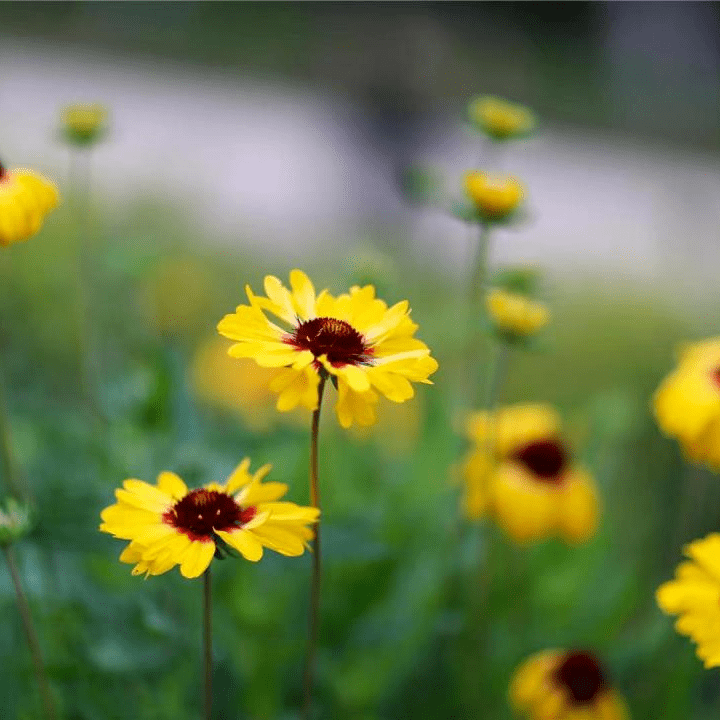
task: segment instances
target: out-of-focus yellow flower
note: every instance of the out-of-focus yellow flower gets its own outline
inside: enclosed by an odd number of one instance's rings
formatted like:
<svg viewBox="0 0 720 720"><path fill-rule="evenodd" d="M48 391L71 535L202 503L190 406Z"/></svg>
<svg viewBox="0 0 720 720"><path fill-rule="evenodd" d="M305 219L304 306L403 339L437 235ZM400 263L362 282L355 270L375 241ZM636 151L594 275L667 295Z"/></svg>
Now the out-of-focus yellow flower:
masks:
<svg viewBox="0 0 720 720"><path fill-rule="evenodd" d="M486 295L486 307L492 321L499 332L513 338L534 335L547 324L550 318L550 313L545 305L520 294L512 293L502 289L494 288Z"/></svg>
<svg viewBox="0 0 720 720"><path fill-rule="evenodd" d="M251 462L246 457L224 484L212 483L190 491L180 477L170 472L160 473L156 487L136 479L124 480L123 488L115 491L117 503L102 511L100 530L131 542L119 557L121 561L135 565L132 574L159 575L180 564L180 573L187 578L197 577L207 569L216 553L221 553L228 546L239 552L245 559L255 562L261 559L264 546L287 556L301 556L314 534L309 525L317 521L320 511L316 508L299 506L290 502L277 502L288 490L287 484L275 482L261 483L272 467L266 464L251 475L248 471Z"/></svg>
<svg viewBox="0 0 720 720"><path fill-rule="evenodd" d="M321 376L332 379L338 390L338 400L335 407L339 423L346 428L355 423L366 426L376 422L375 408L380 394L394 402L405 402L414 396L413 382L432 384L428 378L438 367L427 346L413 336L417 327L410 319L408 301L402 301L389 308L385 302L376 298L374 286L352 287L349 292L334 298L326 289L317 295L309 278L297 269L290 273L290 291L274 276L265 276L264 287L267 297L255 296L248 285L246 290L250 305L239 305L235 313L226 315L218 325L218 333L236 342L228 351L232 357L252 359L261 366L281 369L269 386L278 395L277 408L281 413L301 405L312 411L318 407L318 390ZM277 320L273 321L264 313L274 315Z"/></svg>
<svg viewBox="0 0 720 720"><path fill-rule="evenodd" d="M466 174L464 180L465 191L472 201L479 216L487 222L497 222L507 219L513 212L517 210L524 197L525 191L523 185L513 177L508 175L493 175L478 171L473 171Z"/></svg>
<svg viewBox="0 0 720 720"><path fill-rule="evenodd" d="M477 128L496 140L506 140L525 135L535 127L535 118L532 112L526 107L492 96L481 96L472 100L467 107L470 120Z"/></svg>
<svg viewBox="0 0 720 720"><path fill-rule="evenodd" d="M691 460L708 465L715 470L720 470L720 338L712 338L684 347L676 369L664 379L654 396L654 410L658 424L664 433L679 440L684 451Z"/></svg>
<svg viewBox="0 0 720 720"><path fill-rule="evenodd" d="M512 706L530 720L630 720L630 715L625 700L608 682L605 671L592 653L579 650L561 650L555 649L542 651L529 657L516 670L510 684L509 695Z"/></svg>
<svg viewBox="0 0 720 720"><path fill-rule="evenodd" d="M706 668L720 666L720 533L711 533L703 539L694 541L684 547L683 552L690 559L679 564L676 570L675 579L661 585L656 592L656 599L661 609L668 614L679 615L674 627L678 632L691 638L697 645L696 655L703 661Z"/></svg>
<svg viewBox="0 0 720 720"><path fill-rule="evenodd" d="M61 111L61 121L63 134L69 142L79 145L88 145L100 139L107 132L108 116L108 109L98 103L88 104L78 103L64 107Z"/></svg>
<svg viewBox="0 0 720 720"><path fill-rule="evenodd" d="M14 243L26 240L40 230L47 214L59 204L59 194L55 185L40 175L30 170L22 169L7 170L0 164L0 246L7 246Z"/></svg>
<svg viewBox="0 0 720 720"><path fill-rule="evenodd" d="M463 466L462 473L465 482L464 511L469 520L490 515L508 535L518 542L527 542L558 535L570 543L580 543L590 538L596 530L599 512L599 502L592 477L586 470L571 460L569 450L560 437L561 424L558 414L551 406L539 404L519 404L501 408L494 413L480 412L471 415L467 423L467 433L474 445Z"/></svg>

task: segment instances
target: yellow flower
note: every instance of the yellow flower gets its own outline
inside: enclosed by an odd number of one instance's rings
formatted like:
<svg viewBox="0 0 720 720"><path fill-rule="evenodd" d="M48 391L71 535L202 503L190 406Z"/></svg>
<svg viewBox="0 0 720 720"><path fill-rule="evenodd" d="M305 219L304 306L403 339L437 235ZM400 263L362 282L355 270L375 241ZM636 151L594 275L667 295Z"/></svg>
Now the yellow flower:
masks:
<svg viewBox="0 0 720 720"><path fill-rule="evenodd" d="M99 139L107 130L108 112L106 108L99 104L85 104L79 103L65 106L61 112L61 123L66 139L73 143L80 145L89 144Z"/></svg>
<svg viewBox="0 0 720 720"><path fill-rule="evenodd" d="M703 539L694 541L683 548L684 553L690 560L680 563L676 570L675 579L661 585L656 592L656 599L661 609L668 614L679 615L675 627L678 632L691 638L697 645L696 655L703 661L706 668L720 666L720 533L711 533Z"/></svg>
<svg viewBox="0 0 720 720"><path fill-rule="evenodd" d="M7 246L14 243L26 240L39 231L47 214L56 207L59 201L58 191L54 184L35 172L25 169L7 170L0 164L0 246Z"/></svg>
<svg viewBox="0 0 720 720"><path fill-rule="evenodd" d="M608 682L605 672L595 656L589 652L578 650L569 651L556 649L539 652L526 659L515 671L509 689L510 702L516 710L531 720L629 720L630 716L628 708L623 698Z"/></svg>
<svg viewBox="0 0 720 720"><path fill-rule="evenodd" d="M507 175L492 175L482 172L474 171L466 174L464 181L465 191L474 204L478 215L487 222L498 221L506 219L518 208L524 197L524 186L514 178Z"/></svg>
<svg viewBox="0 0 720 720"><path fill-rule="evenodd" d="M290 291L274 276L265 276L264 287L267 297L255 296L248 285L246 290L250 305L240 305L233 314L226 315L217 326L220 334L236 342L227 352L235 358L250 358L263 367L283 368L270 383L271 390L279 395L276 406L279 411L287 411L301 405L312 411L317 408L320 377L331 377L338 390L338 398L335 408L339 423L346 428L353 424L370 425L376 421L375 407L380 394L395 402L403 402L413 397L414 391L411 382L431 383L428 378L438 367L425 343L413 337L417 326L410 320L408 302L402 301L389 308L384 302L376 298L374 286L352 287L348 293L334 297L324 290L317 295L309 278L298 269L290 273ZM280 325L267 318L266 312L278 318Z"/></svg>
<svg viewBox="0 0 720 720"><path fill-rule="evenodd" d="M535 125L535 119L533 113L522 105L511 103L503 99L491 96L481 96L471 101L468 107L469 116L472 123L479 129L496 140L505 140L524 135L531 131Z"/></svg>
<svg viewBox="0 0 720 720"><path fill-rule="evenodd" d="M224 484L212 483L191 491L178 476L170 472L160 473L156 487L137 479L127 479L115 493L118 502L102 511L100 530L131 542L119 557L122 562L135 564L132 574L159 575L180 564L180 573L187 578L197 577L207 569L216 553L221 555L227 546L236 550L246 559L254 562L261 559L264 546L287 556L301 556L314 534L308 526L318 520L319 509L299 506L290 502L277 502L287 491L287 484L275 482L260 483L270 470L270 465L263 466L252 475L248 472L250 461L246 457Z"/></svg>
<svg viewBox="0 0 720 720"><path fill-rule="evenodd" d="M594 534L598 522L599 502L592 478L586 470L571 460L569 450L560 438L561 423L557 412L550 406L538 404L519 404L502 408L492 414L480 412L471 415L467 424L467 432L475 446L464 463L462 473L465 482L464 509L469 520L489 515L517 542L527 542L558 535L570 543L584 542Z"/></svg>
<svg viewBox="0 0 720 720"><path fill-rule="evenodd" d="M495 288L490 291L486 298L486 307L495 327L502 333L510 336L523 337L535 334L547 324L550 318L549 311L545 305L518 294Z"/></svg>
<svg viewBox="0 0 720 720"><path fill-rule="evenodd" d="M654 408L656 419L663 432L678 439L687 456L694 461L706 464L716 470L720 470L720 338L713 338L689 345L683 350L677 367L661 384L654 396Z"/></svg>

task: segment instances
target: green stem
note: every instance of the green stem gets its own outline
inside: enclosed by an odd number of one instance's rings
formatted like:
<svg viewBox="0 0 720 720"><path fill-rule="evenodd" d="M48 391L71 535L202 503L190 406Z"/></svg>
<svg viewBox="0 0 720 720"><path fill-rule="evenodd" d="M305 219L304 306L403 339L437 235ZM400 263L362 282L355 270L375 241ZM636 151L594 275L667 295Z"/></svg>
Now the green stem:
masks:
<svg viewBox="0 0 720 720"><path fill-rule="evenodd" d="M488 277L488 260L490 244L490 224L486 222L480 222L479 235L474 245L469 292L469 315L468 340L466 364L467 382L466 397L474 407L479 402L482 384L486 363L481 361L485 354L485 350L481 326L481 318L485 315L484 298L487 291Z"/></svg>
<svg viewBox="0 0 720 720"><path fill-rule="evenodd" d="M12 447L11 430L7 405L5 397L3 378L0 373L0 456L2 460L3 474L8 492L19 500L31 502L31 495L27 483L19 472Z"/></svg>
<svg viewBox="0 0 720 720"><path fill-rule="evenodd" d="M312 546L312 575L309 620L309 634L304 673L304 692L303 719L309 720L311 716L313 683L316 649L317 647L320 592L321 566L320 526L319 521L314 524L314 538ZM309 478L311 503L313 507L320 509L320 497L318 477L318 444L319 426L323 395L327 377L326 373L321 373L318 389L318 407L313 411L311 431Z"/></svg>
<svg viewBox="0 0 720 720"><path fill-rule="evenodd" d="M16 599L28 645L32 658L38 685L44 708L45 717L49 720L56 720L56 714L42 657L39 643L33 622L30 607L22 587L20 578L11 549L8 545L4 545L3 549L10 572L16 595Z"/></svg>
<svg viewBox="0 0 720 720"><path fill-rule="evenodd" d="M211 583L211 566L208 567L203 576L203 646L204 650L203 654L204 658L204 716L205 720L211 720L212 710L212 606Z"/></svg>

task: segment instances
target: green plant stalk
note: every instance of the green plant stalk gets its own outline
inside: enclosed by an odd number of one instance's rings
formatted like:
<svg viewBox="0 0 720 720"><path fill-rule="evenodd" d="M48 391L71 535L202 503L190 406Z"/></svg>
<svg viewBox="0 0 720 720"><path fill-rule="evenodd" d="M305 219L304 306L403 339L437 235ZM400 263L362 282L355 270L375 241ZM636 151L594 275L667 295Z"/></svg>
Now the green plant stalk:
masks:
<svg viewBox="0 0 720 720"><path fill-rule="evenodd" d="M487 291L488 279L488 263L490 244L490 224L481 221L479 235L474 245L468 301L469 305L469 319L466 367L467 386L464 396L469 399L472 406L476 406L481 399L482 378L485 374L486 363L479 360L485 356L486 345L480 327L480 319L484 316L485 312L483 300Z"/></svg>
<svg viewBox="0 0 720 720"><path fill-rule="evenodd" d="M204 716L205 720L211 720L212 710L212 605L211 582L211 566L208 567L203 575L203 635L204 679Z"/></svg>
<svg viewBox="0 0 720 720"><path fill-rule="evenodd" d="M7 403L5 398L3 377L0 372L0 454L7 491L17 499L32 502L29 487L19 472L12 447L11 432Z"/></svg>
<svg viewBox="0 0 720 720"><path fill-rule="evenodd" d="M10 546L3 544L3 549L11 576L15 591L17 603L28 645L31 654L38 686L43 704L45 717L49 720L56 720L57 716L55 710L37 636L32 618L31 610L22 587L21 581Z"/></svg>
<svg viewBox="0 0 720 720"><path fill-rule="evenodd" d="M312 696L315 660L318 637L318 629L321 575L321 559L320 526L319 521L314 524L314 539L312 545L312 574L309 618L308 641L304 672L304 691L303 716L304 720L310 720L312 708ZM310 496L312 507L320 509L320 497L318 477L318 441L320 417L325 384L327 379L327 374L322 371L318 388L318 405L312 416L309 471Z"/></svg>

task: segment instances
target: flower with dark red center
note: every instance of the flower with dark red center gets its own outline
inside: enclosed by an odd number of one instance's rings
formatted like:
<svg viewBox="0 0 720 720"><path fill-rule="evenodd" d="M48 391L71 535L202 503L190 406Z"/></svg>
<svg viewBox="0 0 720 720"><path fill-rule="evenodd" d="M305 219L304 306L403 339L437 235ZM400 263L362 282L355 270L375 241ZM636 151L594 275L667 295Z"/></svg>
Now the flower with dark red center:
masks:
<svg viewBox="0 0 720 720"><path fill-rule="evenodd" d="M474 446L463 467L465 486L464 508L468 517L474 520L489 514L515 540L523 542L559 535L569 542L581 542L592 536L597 524L598 502L592 479L584 469L572 461L566 445L560 438L561 424L557 411L546 405L521 404L502 408L493 414L474 413L468 423L468 434Z"/></svg>
<svg viewBox="0 0 720 720"><path fill-rule="evenodd" d="M604 670L593 653L582 651L545 650L529 657L515 671L510 686L510 700L516 710L532 720L544 720L551 717L555 720L577 720L584 718L602 720L629 720L628 708L622 696L609 684Z"/></svg>
<svg viewBox="0 0 720 720"><path fill-rule="evenodd" d="M135 479L126 480L116 493L117 503L103 510L100 529L117 537L131 541L120 557L121 561L134 564L133 574L155 575L163 573L178 564L182 575L189 578L196 577L205 571L215 555L221 556L228 547L238 551L246 559L257 562L262 556L264 546L288 556L301 555L314 534L310 526L318 520L319 512L316 508L302 507L290 502L277 502L288 491L284 483L262 483L262 478L270 471L270 466L263 466L251 476L248 471L250 461L245 459L224 485L213 483L191 491L178 476L169 472L160 473L156 487Z"/></svg>
<svg viewBox="0 0 720 720"><path fill-rule="evenodd" d="M266 276L264 283L266 297L257 296L247 287L248 305L240 305L233 314L226 315L217 326L220 334L234 341L228 352L232 357L253 359L259 366L279 369L270 384L271 390L278 393L277 410L287 411L301 405L311 411L318 407L320 382L331 376L338 391L336 413L341 426L372 425L375 421L375 407L381 394L393 402L404 402L414 396L413 382L431 384L429 377L438 367L426 345L413 336L417 326L410 320L407 300L390 306L376 297L374 286L352 287L348 293L334 298L326 289L317 294L308 277L298 269L290 272L290 290L274 276Z"/></svg>

